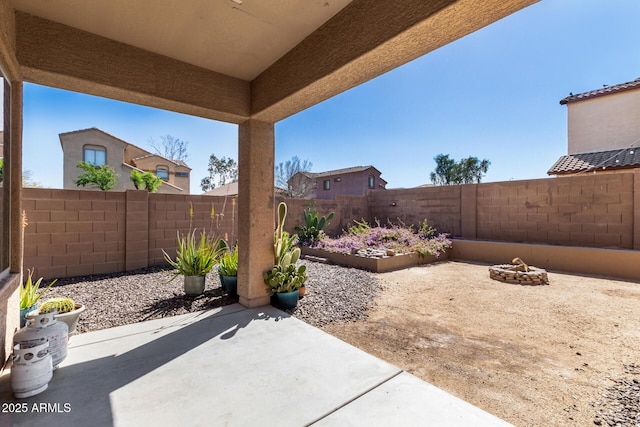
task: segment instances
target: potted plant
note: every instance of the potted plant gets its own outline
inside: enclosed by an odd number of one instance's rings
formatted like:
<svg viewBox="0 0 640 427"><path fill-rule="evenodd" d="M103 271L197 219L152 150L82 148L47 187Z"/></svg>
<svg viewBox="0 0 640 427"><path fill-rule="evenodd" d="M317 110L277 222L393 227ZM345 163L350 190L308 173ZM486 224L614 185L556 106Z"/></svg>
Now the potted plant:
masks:
<svg viewBox="0 0 640 427"><path fill-rule="evenodd" d="M179 275L184 276L184 286L185 294L191 296L196 296L204 293L206 275L210 272L224 249L220 243L219 238L213 239L207 236L205 232L201 232L200 237L196 237L196 229L182 236L178 232L178 248L175 261L163 250L165 260L175 269L174 276L170 281L174 280Z"/></svg>
<svg viewBox="0 0 640 427"><path fill-rule="evenodd" d="M269 271L264 274L264 282L271 291L274 292L278 303L282 308L289 309L296 308L299 296L299 288L303 285L306 280L306 266L301 266L297 267L296 264L300 256L300 249L295 246L297 239L297 235L291 235L283 229L287 213L287 205L282 201L278 207L278 225L274 234L274 267Z"/></svg>
<svg viewBox="0 0 640 427"><path fill-rule="evenodd" d="M86 307L82 304L76 303L70 298L52 298L45 301L39 309L40 314L49 313L56 310L58 314L54 315L54 318L67 324L69 334L73 333L76 329L81 314L85 311Z"/></svg>
<svg viewBox="0 0 640 427"><path fill-rule="evenodd" d="M45 288L38 292L43 278L39 278L34 284L32 281L33 270L28 270L28 278L24 285L21 285L20 290L20 327L24 327L26 323L25 317L29 312L37 309L39 300L48 289L55 283L57 279L52 282Z"/></svg>
<svg viewBox="0 0 640 427"><path fill-rule="evenodd" d="M237 281L238 259L238 248L236 244L233 250L226 249L220 259L218 267L222 288L227 291L229 295L237 295Z"/></svg>

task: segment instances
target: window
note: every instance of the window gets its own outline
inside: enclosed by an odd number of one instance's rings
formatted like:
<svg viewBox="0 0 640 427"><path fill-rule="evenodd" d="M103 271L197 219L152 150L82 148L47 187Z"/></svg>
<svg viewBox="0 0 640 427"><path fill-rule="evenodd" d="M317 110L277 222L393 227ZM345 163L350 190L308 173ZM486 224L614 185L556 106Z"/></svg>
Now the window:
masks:
<svg viewBox="0 0 640 427"><path fill-rule="evenodd" d="M313 189L317 189L318 188L318 184L317 181L313 181L312 186Z"/></svg>
<svg viewBox="0 0 640 427"><path fill-rule="evenodd" d="M186 172L176 172L175 175L177 177L187 177L190 175Z"/></svg>
<svg viewBox="0 0 640 427"><path fill-rule="evenodd" d="M86 162L95 166L103 166L106 162L106 150L104 147L92 146L85 146L84 149L83 160Z"/></svg>
<svg viewBox="0 0 640 427"><path fill-rule="evenodd" d="M165 181L168 181L169 177L169 172L167 167L162 166L158 166L156 170L156 176L161 179Z"/></svg>
<svg viewBox="0 0 640 427"><path fill-rule="evenodd" d="M375 177L373 176L369 176L368 179L368 188L370 189L374 189L375 187Z"/></svg>
<svg viewBox="0 0 640 427"><path fill-rule="evenodd" d="M324 180L323 185L323 189L325 190L329 190L330 188L330 182L332 181L328 180Z"/></svg>

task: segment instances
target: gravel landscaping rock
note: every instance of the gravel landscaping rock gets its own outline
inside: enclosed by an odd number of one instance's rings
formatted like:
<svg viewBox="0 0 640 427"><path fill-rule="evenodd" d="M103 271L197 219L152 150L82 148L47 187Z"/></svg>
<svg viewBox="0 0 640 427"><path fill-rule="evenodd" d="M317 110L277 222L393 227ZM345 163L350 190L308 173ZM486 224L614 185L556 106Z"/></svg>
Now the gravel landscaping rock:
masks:
<svg viewBox="0 0 640 427"><path fill-rule="evenodd" d="M182 277L166 283L172 276L167 268L153 267L130 272L104 275L94 275L61 279L45 293L44 299L63 296L72 298L75 302L83 304L88 308L81 316L76 333L86 332L170 316L178 315L228 305L237 302L237 297L230 297L223 293L217 274L208 274L204 294L194 298L185 296Z"/></svg>
<svg viewBox="0 0 640 427"><path fill-rule="evenodd" d="M353 268L348 268L339 266L303 260L299 263L307 266L306 294L299 302L296 308L287 312L313 326L320 327L336 322L348 322L366 318L369 309L380 287L380 282L376 279L375 274Z"/></svg>
<svg viewBox="0 0 640 427"><path fill-rule="evenodd" d="M613 385L609 387L603 395L604 401L597 402L594 406L598 405L597 415L594 419L594 424L597 425L632 427L640 426L640 382L638 377L640 376L640 365L632 364L624 365L625 372L632 377L616 379L612 379Z"/></svg>
<svg viewBox="0 0 640 427"><path fill-rule="evenodd" d="M86 306L87 310L82 315L76 332L80 333L213 308L235 303L239 298L226 296L222 291L217 274L207 275L205 294L194 298L184 296L182 277L166 283L172 276L166 268L153 267L125 273L98 275L60 279L45 295L44 299L62 296L69 297ZM334 322L353 321L364 318L380 286L373 274L355 269L301 260L307 267L307 294L300 300L297 308L288 312L294 316L314 326L322 326Z"/></svg>

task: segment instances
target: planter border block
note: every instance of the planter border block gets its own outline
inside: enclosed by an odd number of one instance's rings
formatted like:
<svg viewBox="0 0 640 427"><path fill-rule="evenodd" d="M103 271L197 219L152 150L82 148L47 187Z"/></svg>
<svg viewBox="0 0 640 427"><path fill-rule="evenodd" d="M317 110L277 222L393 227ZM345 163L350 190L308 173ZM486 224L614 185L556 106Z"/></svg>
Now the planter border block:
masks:
<svg viewBox="0 0 640 427"><path fill-rule="evenodd" d="M370 258L361 256L330 252L322 249L302 247L301 251L304 256L314 257L327 259L331 263L347 267L357 268L379 273L403 269L420 265L428 264L448 259L448 252L446 252L439 257L431 256L421 256L416 253L402 254L380 258Z"/></svg>

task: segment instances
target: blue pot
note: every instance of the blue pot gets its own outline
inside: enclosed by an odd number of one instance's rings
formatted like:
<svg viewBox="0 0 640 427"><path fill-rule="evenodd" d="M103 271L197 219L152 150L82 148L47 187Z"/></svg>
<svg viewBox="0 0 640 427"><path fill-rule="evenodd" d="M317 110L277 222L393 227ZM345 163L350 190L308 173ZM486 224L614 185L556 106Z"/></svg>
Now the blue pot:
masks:
<svg viewBox="0 0 640 427"><path fill-rule="evenodd" d="M276 297L279 306L283 309L292 309L297 307L299 296L299 290L294 290L296 291L290 292L275 293Z"/></svg>
<svg viewBox="0 0 640 427"><path fill-rule="evenodd" d="M222 290L225 291L226 291L226 286L224 278L224 276L220 274L219 276Z"/></svg>
<svg viewBox="0 0 640 427"><path fill-rule="evenodd" d="M30 312L37 309L39 307L39 303L35 303L35 304L29 307L22 309L20 309L20 326L21 328L25 326L26 324L26 315Z"/></svg>
<svg viewBox="0 0 640 427"><path fill-rule="evenodd" d="M221 277L223 284L223 289L227 291L228 294L233 296L238 294L237 293L237 276L230 276L222 275Z"/></svg>

